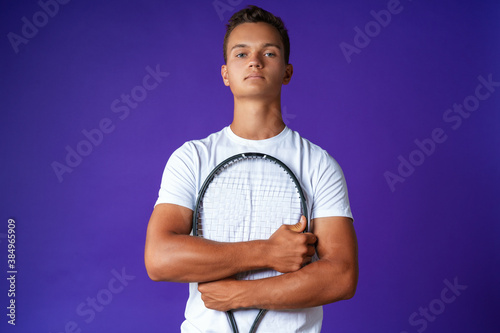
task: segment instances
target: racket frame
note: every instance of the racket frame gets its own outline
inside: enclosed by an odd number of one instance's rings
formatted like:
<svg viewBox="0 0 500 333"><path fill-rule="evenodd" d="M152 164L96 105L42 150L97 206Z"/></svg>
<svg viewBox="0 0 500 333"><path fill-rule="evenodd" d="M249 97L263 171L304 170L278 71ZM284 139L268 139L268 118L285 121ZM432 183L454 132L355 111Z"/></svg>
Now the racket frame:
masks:
<svg viewBox="0 0 500 333"><path fill-rule="evenodd" d="M290 168L278 159L270 155L256 152L247 152L234 155L226 159L217 165L210 173L205 180L198 194L194 213L193 214L192 228L193 236L198 236L197 227L200 204L202 201L205 193L210 185L210 184L217 174L228 164L240 159L257 158L267 159L270 162L278 164L282 168L283 168L290 177L300 197L301 201L302 214L306 219L306 225L305 230L308 230L309 221L307 205L305 196L298 180ZM250 330L250 333L254 333L260 321L267 311L266 309L259 309L259 313L256 317ZM230 324L234 333L239 333L238 329L232 310L226 311L229 318Z"/></svg>
<svg viewBox="0 0 500 333"><path fill-rule="evenodd" d="M270 155L256 152L248 152L234 155L226 159L217 165L206 178L199 192L193 216L192 227L193 235L197 237L197 226L200 204L208 187L219 171L228 164L233 161L240 159L244 159L253 157L266 159L277 164L285 170L291 178L300 196L302 212L306 219L306 226L305 230L307 230L309 222L307 206L305 196L298 180L290 168L278 159Z"/></svg>

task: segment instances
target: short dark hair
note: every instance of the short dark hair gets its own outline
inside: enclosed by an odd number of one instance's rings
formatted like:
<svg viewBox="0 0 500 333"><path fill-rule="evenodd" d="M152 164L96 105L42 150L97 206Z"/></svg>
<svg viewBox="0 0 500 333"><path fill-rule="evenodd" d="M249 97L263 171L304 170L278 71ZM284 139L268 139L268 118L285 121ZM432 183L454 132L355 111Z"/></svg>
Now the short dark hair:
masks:
<svg viewBox="0 0 500 333"><path fill-rule="evenodd" d="M256 6L251 5L232 15L226 26L226 32L224 37L223 50L224 60L227 64L227 46L229 37L232 31L239 25L245 23L254 23L263 22L271 25L277 29L280 35L284 48L284 53L285 63L289 64L290 42L288 32L283 22L280 17L277 17L271 13L263 9Z"/></svg>

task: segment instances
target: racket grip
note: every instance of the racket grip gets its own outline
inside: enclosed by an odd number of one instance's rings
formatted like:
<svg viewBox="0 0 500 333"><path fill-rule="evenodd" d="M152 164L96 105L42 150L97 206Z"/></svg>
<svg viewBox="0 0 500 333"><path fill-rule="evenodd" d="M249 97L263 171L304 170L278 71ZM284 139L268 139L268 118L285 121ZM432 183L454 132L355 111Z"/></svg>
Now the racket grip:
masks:
<svg viewBox="0 0 500 333"><path fill-rule="evenodd" d="M230 322L233 333L239 333L239 332L233 313L231 311L227 311L226 313Z"/></svg>

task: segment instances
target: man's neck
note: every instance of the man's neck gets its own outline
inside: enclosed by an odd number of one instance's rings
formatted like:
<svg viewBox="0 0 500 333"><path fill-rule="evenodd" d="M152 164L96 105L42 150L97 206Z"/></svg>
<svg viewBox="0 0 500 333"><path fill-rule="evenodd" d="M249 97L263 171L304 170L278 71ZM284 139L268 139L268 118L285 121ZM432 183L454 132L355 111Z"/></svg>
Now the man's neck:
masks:
<svg viewBox="0 0 500 333"><path fill-rule="evenodd" d="M285 127L285 125L282 119L280 100L273 102L253 100L239 101L235 100L234 117L231 126L231 130L240 137L252 140L261 140L270 138L275 136L282 132Z"/></svg>

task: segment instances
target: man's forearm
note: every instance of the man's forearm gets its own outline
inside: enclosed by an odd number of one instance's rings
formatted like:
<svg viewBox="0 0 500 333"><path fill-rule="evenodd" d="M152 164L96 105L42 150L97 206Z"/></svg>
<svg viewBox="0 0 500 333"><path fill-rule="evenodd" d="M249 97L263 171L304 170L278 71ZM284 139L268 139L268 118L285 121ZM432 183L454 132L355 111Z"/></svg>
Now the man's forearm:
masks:
<svg viewBox="0 0 500 333"><path fill-rule="evenodd" d="M247 302L250 303L245 307L255 307L269 309L288 309L312 307L323 305L353 297L356 289L357 279L357 268L351 267L344 263L324 260L320 260L295 272L282 275L268 281L263 280L259 281L257 280L254 286L249 286Z"/></svg>
<svg viewBox="0 0 500 333"><path fill-rule="evenodd" d="M149 259L148 272L151 278L156 281L187 282L200 282L218 280L231 276L239 272L261 268L266 265L263 260L265 251L264 241L257 241L234 243L221 243L187 235L170 235L156 248L146 250L146 255Z"/></svg>
<svg viewBox="0 0 500 333"><path fill-rule="evenodd" d="M230 309L237 308L290 309L313 307L351 298L355 293L357 281L357 268L348 263L324 260L319 260L298 271L267 279L247 281L221 281L199 285L205 305L210 308L223 311Z"/></svg>

